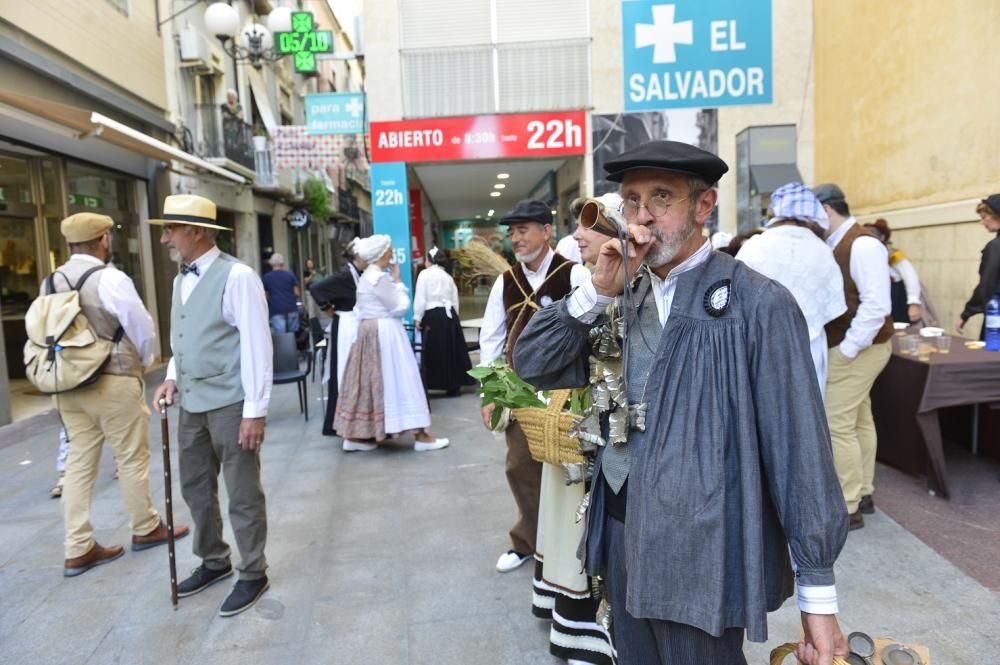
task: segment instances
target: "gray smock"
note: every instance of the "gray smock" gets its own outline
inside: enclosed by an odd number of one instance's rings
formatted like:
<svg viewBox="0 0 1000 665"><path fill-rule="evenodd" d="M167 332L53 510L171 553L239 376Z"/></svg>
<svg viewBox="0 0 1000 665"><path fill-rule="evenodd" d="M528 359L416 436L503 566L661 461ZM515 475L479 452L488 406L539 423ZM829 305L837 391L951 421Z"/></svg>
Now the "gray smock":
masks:
<svg viewBox="0 0 1000 665"><path fill-rule="evenodd" d="M719 637L726 628L744 627L751 642L767 640L766 612L776 610L793 591L789 549L797 565L796 580L804 586L834 585L833 565L847 537L847 511L834 467L824 408L813 366L806 323L792 295L784 287L717 251L703 264L679 275L667 323L657 339L648 340L655 348L644 396L648 406L645 436L634 437L643 443L629 450L628 507L625 523L626 568L628 575L627 610L633 617L686 623ZM518 341L513 358L518 375L539 389L579 387L588 384L589 331L605 319L586 325L569 314L564 299L536 313ZM581 557L590 574L603 574L604 482L599 477L602 454L598 458ZM729 279L730 295L725 311L712 310L709 296ZM646 382L646 372L633 369L627 380Z"/></svg>

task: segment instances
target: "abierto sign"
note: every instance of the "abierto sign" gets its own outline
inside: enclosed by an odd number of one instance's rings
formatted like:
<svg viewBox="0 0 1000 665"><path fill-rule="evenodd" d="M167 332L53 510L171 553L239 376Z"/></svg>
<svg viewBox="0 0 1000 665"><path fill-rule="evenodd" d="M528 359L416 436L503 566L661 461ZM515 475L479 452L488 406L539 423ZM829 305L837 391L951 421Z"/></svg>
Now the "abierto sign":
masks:
<svg viewBox="0 0 1000 665"><path fill-rule="evenodd" d="M690 107L710 107L730 105L772 103L772 45L771 0L672 0L622 0L623 51L625 111L638 111Z"/></svg>
<svg viewBox="0 0 1000 665"><path fill-rule="evenodd" d="M586 120L584 111L469 116L370 123L372 162L419 162L534 157L584 154L586 150L585 134Z"/></svg>

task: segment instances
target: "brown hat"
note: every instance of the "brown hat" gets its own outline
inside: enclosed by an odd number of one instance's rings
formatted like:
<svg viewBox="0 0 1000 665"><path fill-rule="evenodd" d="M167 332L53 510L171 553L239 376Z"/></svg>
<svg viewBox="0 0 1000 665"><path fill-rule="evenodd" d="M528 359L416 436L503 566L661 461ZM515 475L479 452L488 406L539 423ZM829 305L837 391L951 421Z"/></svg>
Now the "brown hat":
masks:
<svg viewBox="0 0 1000 665"><path fill-rule="evenodd" d="M153 225L187 225L204 227L227 231L231 231L233 229L216 224L216 205L208 199L197 195L172 195L165 198L163 209L163 215L158 219L150 219L149 223Z"/></svg>
<svg viewBox="0 0 1000 665"><path fill-rule="evenodd" d="M99 238L109 231L114 225L113 219L109 216L86 212L73 215L61 221L60 230L68 243L84 243Z"/></svg>

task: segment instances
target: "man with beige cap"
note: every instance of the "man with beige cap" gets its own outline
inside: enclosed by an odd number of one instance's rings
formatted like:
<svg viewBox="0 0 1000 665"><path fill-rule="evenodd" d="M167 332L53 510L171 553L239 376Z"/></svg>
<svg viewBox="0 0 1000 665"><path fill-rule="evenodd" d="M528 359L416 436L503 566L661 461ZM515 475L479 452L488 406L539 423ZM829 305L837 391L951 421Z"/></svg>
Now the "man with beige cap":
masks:
<svg viewBox="0 0 1000 665"><path fill-rule="evenodd" d="M164 383L156 390L153 403L180 401L178 436L181 490L195 523L192 551L203 561L178 587L179 597L191 596L233 574L229 545L224 541L218 494L218 476L221 468L229 500L230 521L240 554L239 579L220 609L220 616L232 616L250 608L268 588L264 550L267 532L265 496L261 485L259 452L264 439L265 419L272 386L272 348L264 290L260 279L251 268L219 250L214 241L219 231L232 231L216 223L216 205L209 200L192 194L167 196L162 217L149 223L162 226L161 242L182 265L174 281L171 320L171 346L173 353Z"/></svg>
<svg viewBox="0 0 1000 665"><path fill-rule="evenodd" d="M98 336L116 342L108 362L97 382L57 395L55 402L69 438L69 451L62 499L66 533L64 577L73 577L119 557L125 552L120 544L102 548L94 539L89 514L103 443L106 439L113 450L119 474L120 488L128 510L134 552L167 542L167 529L152 504L149 486L149 411L144 402L143 370L154 360L155 327L130 278L108 263L112 254L110 232L115 222L108 216L80 212L62 221L61 230L67 241L72 256L43 284L42 295L78 289L82 311ZM189 533L187 526L176 526L174 532L176 539Z"/></svg>

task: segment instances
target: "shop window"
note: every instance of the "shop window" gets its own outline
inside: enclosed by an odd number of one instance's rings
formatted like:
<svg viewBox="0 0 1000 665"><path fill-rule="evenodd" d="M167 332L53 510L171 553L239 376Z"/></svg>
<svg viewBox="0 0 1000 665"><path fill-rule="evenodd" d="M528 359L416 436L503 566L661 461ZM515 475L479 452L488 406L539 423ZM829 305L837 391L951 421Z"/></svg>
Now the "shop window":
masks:
<svg viewBox="0 0 1000 665"><path fill-rule="evenodd" d="M69 215L81 212L93 212L110 216L116 222L111 234L112 248L112 263L132 279L139 294L143 294L138 216L135 207L134 194L135 180L119 174L76 162L67 162L67 211Z"/></svg>

